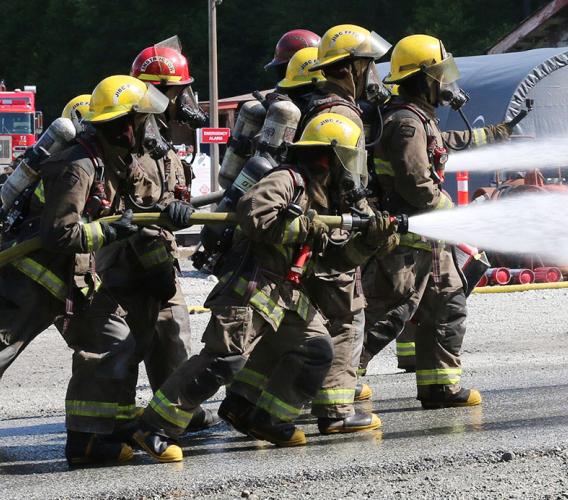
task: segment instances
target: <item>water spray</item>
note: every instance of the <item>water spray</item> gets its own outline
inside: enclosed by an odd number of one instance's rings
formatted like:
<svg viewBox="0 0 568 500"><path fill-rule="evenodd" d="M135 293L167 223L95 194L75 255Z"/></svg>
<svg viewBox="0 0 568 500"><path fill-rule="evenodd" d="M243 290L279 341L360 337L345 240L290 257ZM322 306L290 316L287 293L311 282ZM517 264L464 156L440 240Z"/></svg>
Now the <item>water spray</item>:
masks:
<svg viewBox="0 0 568 500"><path fill-rule="evenodd" d="M420 215L409 217L407 230L433 240L439 240L457 244L464 241L488 251L514 254L537 255L556 263L568 262L568 224L565 217L568 212L568 193L532 193L504 198L491 203L475 204L448 210L435 211Z"/></svg>

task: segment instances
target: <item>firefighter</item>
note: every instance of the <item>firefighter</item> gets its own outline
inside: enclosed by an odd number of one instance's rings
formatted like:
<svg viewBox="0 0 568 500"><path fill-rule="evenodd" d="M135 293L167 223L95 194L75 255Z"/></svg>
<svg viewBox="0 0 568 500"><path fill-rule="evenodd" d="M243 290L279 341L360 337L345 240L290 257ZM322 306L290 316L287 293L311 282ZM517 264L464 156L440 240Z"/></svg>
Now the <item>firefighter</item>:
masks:
<svg viewBox="0 0 568 500"><path fill-rule="evenodd" d="M362 344L362 327L364 300L356 282L357 272L350 268L346 273L321 268L305 282L318 307L330 322L330 332L333 340L335 356L330 372L312 404L312 411L318 418L320 433L354 432L376 428L381 424L377 415L355 414L353 403L356 393L356 371ZM354 99L356 96L342 90L344 97L337 95L326 97L326 92L331 92L319 70L313 70L317 65L325 67L336 47L330 40L335 39L343 51L343 57L335 58L334 61L342 60L343 67L356 63L363 68L382 55L380 47L373 49L373 35L362 28L350 26L333 27L324 35L318 56L318 61L314 61L314 49L308 48L298 51L289 62L285 78L278 83L277 92L285 91L302 110L304 115L316 115L329 109L359 121L359 127L363 128ZM219 415L241 431L247 427L245 423L267 380L278 354L273 344L274 337L268 336L262 340L244 369L238 374L219 410ZM358 146L361 154L363 171L365 163L364 137L360 137ZM362 399L370 398L370 388L361 386L358 397ZM368 52L348 53L366 42ZM319 85L313 94L303 94L302 89ZM360 199L358 208L364 210L366 205ZM320 103L325 99L327 107Z"/></svg>
<svg viewBox="0 0 568 500"><path fill-rule="evenodd" d="M67 433L66 458L70 464L99 463L111 460L122 462L134 456L131 447L112 435L121 417L135 408L125 404L123 386L128 380L136 344L132 335L127 310L117 301L111 288L95 272L94 253L117 245L124 247L155 240L147 235L139 235L138 227L132 224L132 212L128 209L117 222L108 223L96 221L100 216L124 211L127 194L145 199L152 196L157 187L150 182L131 154L141 145L149 116L165 111L168 99L155 89L129 76L115 75L102 80L93 91L88 116L83 119L91 125L88 133L82 134L59 153L53 154L41 164L41 180L36 183L25 220L10 236L18 240L38 230L42 241L42 249L11 264L0 271L0 291L2 340L0 359L8 362L40 332L54 322L73 351L73 368L65 400Z"/></svg>
<svg viewBox="0 0 568 500"><path fill-rule="evenodd" d="M235 373L241 370L254 347L264 335L273 336L280 355L247 422L247 432L250 436L282 446L295 446L307 443L304 433L293 424L304 403L315 397L330 366L333 355L332 343L322 318L304 288L286 277L303 244L310 244L315 260L329 259L332 266L352 268L358 265L360 255L377 250L395 228L389 218L380 214L373 218L365 234L360 234L341 247L332 245L326 250L328 227L316 218L314 210L325 211L331 199L340 199L345 186L359 183L361 155L357 147L362 131L354 122L340 115L329 113L317 117L307 126L300 140L292 148L294 161L289 165L273 170L238 201L237 214L242 235L223 260L220 280L205 302L213 313L203 337L205 348L178 369L155 395L142 417L142 427L134 436L135 440L154 457L164 461L164 454L172 461L182 459L181 449L167 440L182 432L194 408L217 391L220 385L230 383ZM154 453L157 442L165 452L161 455ZM177 222L182 226L186 223L181 219Z"/></svg>
<svg viewBox="0 0 568 500"><path fill-rule="evenodd" d="M301 49L309 47L318 47L320 40L319 36L311 31L303 29L295 29L285 33L279 40L276 45L273 59L263 67L266 70L272 69L275 73L278 82L285 78L288 64L293 55Z"/></svg>
<svg viewBox="0 0 568 500"><path fill-rule="evenodd" d="M310 68L311 72L322 70L326 80L317 84L317 89L312 95L305 114L302 119L303 123L318 114L328 112L338 113L354 121L360 127L364 129L360 110L355 101L365 98L369 87L377 84L378 78L374 63L390 49L391 45L375 33L355 25L339 25L329 29L323 36L318 49L318 63ZM361 331L357 327L363 320L365 301L361 288L359 268L346 274L333 271L320 269L319 279L314 281L314 290L321 293L321 300L317 303L331 323L331 333L337 345L342 345L345 349L350 344L357 353L361 349L363 340ZM318 401L322 402L326 399L333 400L334 390L343 390L345 395L338 404L321 404L314 407L313 412L325 422L326 418L337 420L332 427L339 428L344 432L349 432L351 420L357 429L362 417L353 416L343 422L344 426L340 427L340 416L350 416L354 413L350 395L354 387L353 398L358 401L370 399L373 393L367 384L356 384L357 365L350 366L346 365L337 368L344 373L339 385L337 379L327 388L325 383ZM358 146L364 153L365 141L361 136ZM347 361L348 355L337 357ZM330 379L335 371L333 366L330 372ZM329 297L335 297L338 301L330 301ZM337 288L332 294L329 287ZM363 199L357 203L367 204Z"/></svg>
<svg viewBox="0 0 568 500"><path fill-rule="evenodd" d="M175 36L165 41L146 48L139 53L133 62L130 75L158 88L169 98L168 109L158 117L161 136L167 141L165 157L157 159L151 157L156 155L146 154L137 160L150 171L159 172L165 182L165 201L174 199L189 200L191 180L191 172L181 161L171 145L172 130L181 124L194 130L207 125L208 117L198 106L191 90L193 79L190 75L188 59L182 54L179 39ZM154 392L162 385L175 369L188 359L191 349L191 337L189 313L179 279L179 267L174 240L173 242L176 271L176 294L162 305L156 326L156 333L147 352L145 360L146 369L151 387ZM195 413L187 431L194 431L213 426L220 421L210 410L199 408Z"/></svg>
<svg viewBox="0 0 568 500"><path fill-rule="evenodd" d="M417 235L410 233L401 237L400 247L392 253L369 261L364 274L365 294L367 298L365 329L366 338L360 366L364 370L370 359L401 332L406 322L414 316L416 332L415 347L418 397L424 409L459 406L473 406L481 403L480 391L460 387L461 371L460 350L465 332L466 302L464 290L449 245L426 241ZM474 146L508 138L511 132L506 123L466 132L440 132L435 111L438 106L448 105L457 110L467 99L457 84L459 72L451 55L447 53L441 40L425 35L412 35L401 40L392 51L390 73L383 82L399 85L399 96L392 99L384 112L384 132L375 150L374 166L381 208L396 214L402 213L413 214L452 207L452 201L442 188L443 169L449 149L460 149L470 144ZM408 354L413 354L413 342L406 342L400 346Z"/></svg>

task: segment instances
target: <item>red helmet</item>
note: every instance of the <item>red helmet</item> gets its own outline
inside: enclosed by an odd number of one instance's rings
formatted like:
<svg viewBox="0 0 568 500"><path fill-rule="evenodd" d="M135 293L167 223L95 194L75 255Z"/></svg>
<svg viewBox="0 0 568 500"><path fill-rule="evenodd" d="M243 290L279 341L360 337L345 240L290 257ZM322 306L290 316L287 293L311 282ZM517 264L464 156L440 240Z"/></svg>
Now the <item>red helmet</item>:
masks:
<svg viewBox="0 0 568 500"><path fill-rule="evenodd" d="M148 83L156 85L189 85L194 81L189 72L189 66L187 58L179 51L171 47L155 45L147 48L140 52L133 62L130 75Z"/></svg>
<svg viewBox="0 0 568 500"><path fill-rule="evenodd" d="M274 58L263 68L267 69L271 67L287 64L293 55L302 48L311 47L318 47L321 38L316 34L308 30L302 29L296 29L288 32L283 35L278 42L275 48Z"/></svg>

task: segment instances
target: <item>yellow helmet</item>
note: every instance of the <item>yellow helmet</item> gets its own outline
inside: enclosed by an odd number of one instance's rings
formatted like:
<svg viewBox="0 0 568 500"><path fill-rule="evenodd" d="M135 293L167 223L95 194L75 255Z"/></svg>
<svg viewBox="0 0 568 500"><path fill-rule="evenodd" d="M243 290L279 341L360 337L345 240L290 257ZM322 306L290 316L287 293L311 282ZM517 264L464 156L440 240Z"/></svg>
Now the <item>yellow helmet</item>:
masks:
<svg viewBox="0 0 568 500"><path fill-rule="evenodd" d="M448 84L456 81L459 77L459 71L453 59L452 55L447 53L441 40L428 35L412 35L404 38L397 43L392 52L390 73L384 78L384 83L397 83L419 72L424 72L440 83Z"/></svg>
<svg viewBox="0 0 568 500"><path fill-rule="evenodd" d="M88 112L91 95L89 94L82 94L70 100L65 106L62 112L61 117L70 119L78 132L84 130L81 122Z"/></svg>
<svg viewBox="0 0 568 500"><path fill-rule="evenodd" d="M363 138L361 128L354 122L345 116L334 113L323 113L311 119L306 126L299 140L290 146L293 149L300 150L311 147L328 147L332 148L342 168L342 176L348 175L356 187L365 184L367 175L366 160L366 153L364 148L359 146Z"/></svg>
<svg viewBox="0 0 568 500"><path fill-rule="evenodd" d="M381 57L390 49L391 45L376 33L367 30L357 25L344 24L333 27L326 31L321 40L318 49L318 63L310 68L310 71L315 71L347 58L368 58L376 60Z"/></svg>
<svg viewBox="0 0 568 500"><path fill-rule="evenodd" d="M318 50L316 47L308 47L302 49L295 53L288 63L285 78L278 83L278 87L285 88L294 88L304 86L313 82L313 80L320 81L326 80L321 71L309 72L310 68L317 62Z"/></svg>
<svg viewBox="0 0 568 500"><path fill-rule="evenodd" d="M292 145L292 147L319 146L339 146L351 149L356 149L362 132L358 125L345 116L334 113L323 113L311 119L306 126L299 140Z"/></svg>
<svg viewBox="0 0 568 500"><path fill-rule="evenodd" d="M153 86L149 85L134 77L122 75L114 75L104 79L94 88L90 101L89 112L83 120L93 123L100 123L117 119L130 113L151 114L158 114L165 111L170 100Z"/></svg>

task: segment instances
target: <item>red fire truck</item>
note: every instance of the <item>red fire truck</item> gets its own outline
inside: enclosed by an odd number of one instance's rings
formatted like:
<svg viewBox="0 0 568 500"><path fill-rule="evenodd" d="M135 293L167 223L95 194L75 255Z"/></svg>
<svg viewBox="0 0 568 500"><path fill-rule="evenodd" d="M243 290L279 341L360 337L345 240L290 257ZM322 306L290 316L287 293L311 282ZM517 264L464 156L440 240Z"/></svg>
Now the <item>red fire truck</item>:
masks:
<svg viewBox="0 0 568 500"><path fill-rule="evenodd" d="M25 86L23 91L19 89L12 91L7 91L4 84L0 81L0 168L9 165L13 159L19 156L29 147L35 143L42 131L43 123L42 112L36 111L35 102L36 86Z"/></svg>

